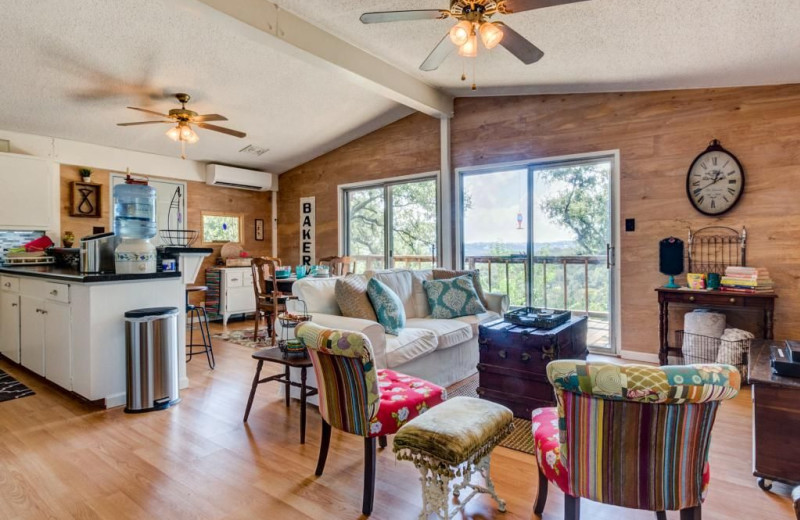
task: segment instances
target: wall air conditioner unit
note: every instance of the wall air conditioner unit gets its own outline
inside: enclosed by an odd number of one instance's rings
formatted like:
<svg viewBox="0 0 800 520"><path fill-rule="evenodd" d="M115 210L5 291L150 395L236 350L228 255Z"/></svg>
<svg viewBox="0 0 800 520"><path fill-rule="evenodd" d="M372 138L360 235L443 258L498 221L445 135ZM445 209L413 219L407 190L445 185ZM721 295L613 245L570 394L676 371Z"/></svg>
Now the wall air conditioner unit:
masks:
<svg viewBox="0 0 800 520"><path fill-rule="evenodd" d="M227 166L215 164L208 164L206 167L206 184L214 186L226 187L256 191L277 191L278 187L278 175L269 173Z"/></svg>

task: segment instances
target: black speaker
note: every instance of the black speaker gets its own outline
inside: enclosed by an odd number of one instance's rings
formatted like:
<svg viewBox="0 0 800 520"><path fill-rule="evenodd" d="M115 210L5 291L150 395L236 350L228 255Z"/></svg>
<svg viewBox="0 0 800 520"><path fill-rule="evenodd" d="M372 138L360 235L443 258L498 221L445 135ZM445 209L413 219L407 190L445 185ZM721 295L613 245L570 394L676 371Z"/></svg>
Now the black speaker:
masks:
<svg viewBox="0 0 800 520"><path fill-rule="evenodd" d="M674 281L674 276L683 273L683 268L684 248L683 241L674 237L669 237L660 241L659 246L659 269L661 273L670 276L669 282L664 286L668 288L678 288Z"/></svg>

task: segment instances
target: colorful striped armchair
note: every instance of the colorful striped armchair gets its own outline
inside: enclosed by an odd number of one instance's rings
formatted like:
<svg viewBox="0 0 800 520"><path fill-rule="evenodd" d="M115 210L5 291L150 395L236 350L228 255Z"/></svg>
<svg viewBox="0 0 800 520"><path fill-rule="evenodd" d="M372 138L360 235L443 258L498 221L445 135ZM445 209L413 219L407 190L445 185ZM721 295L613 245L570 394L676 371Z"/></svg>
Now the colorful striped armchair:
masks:
<svg viewBox="0 0 800 520"><path fill-rule="evenodd" d="M442 402L446 397L444 389L426 381L389 370L375 368L373 351L369 340L363 333L323 328L311 322L304 322L296 328L296 336L304 341L315 371L319 395L319 410L322 417L322 435L316 475L321 476L324 469L331 437L331 427L363 437L365 441L365 471L362 513L369 516L373 510L376 463L376 438L380 439L381 448L385 448L387 444L386 435L396 433L399 428L431 407Z"/></svg>
<svg viewBox="0 0 800 520"><path fill-rule="evenodd" d="M720 401L735 397L740 387L740 375L735 367L727 365L652 366L615 364L572 360L552 361L547 367L547 376L556 393L558 407L537 409L532 413L532 425L539 476L539 489L533 512L540 516L546 503L548 481L557 485L565 494L565 520L578 520L580 498L624 507L655 511L658 520L666 520L666 510L681 510L681 520L701 520L701 508L709 478L708 457L711 430Z"/></svg>

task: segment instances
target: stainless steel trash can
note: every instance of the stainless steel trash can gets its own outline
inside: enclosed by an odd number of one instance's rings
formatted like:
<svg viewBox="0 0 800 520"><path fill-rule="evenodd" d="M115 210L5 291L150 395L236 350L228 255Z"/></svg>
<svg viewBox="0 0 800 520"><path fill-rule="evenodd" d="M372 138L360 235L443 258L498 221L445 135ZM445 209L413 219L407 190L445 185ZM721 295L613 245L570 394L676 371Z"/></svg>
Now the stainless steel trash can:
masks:
<svg viewBox="0 0 800 520"><path fill-rule="evenodd" d="M178 309L174 307L162 307L132 310L125 313L127 401L125 413L136 413L164 409L180 401L179 388L177 327Z"/></svg>

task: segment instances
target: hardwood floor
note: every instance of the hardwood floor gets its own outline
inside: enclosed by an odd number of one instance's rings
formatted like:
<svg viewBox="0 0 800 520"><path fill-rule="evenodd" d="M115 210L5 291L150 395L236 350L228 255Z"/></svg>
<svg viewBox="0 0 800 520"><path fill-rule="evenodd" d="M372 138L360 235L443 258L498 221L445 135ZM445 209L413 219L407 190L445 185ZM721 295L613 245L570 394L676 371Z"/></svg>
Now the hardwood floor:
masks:
<svg viewBox="0 0 800 520"><path fill-rule="evenodd" d="M241 423L255 364L248 348L215 340L217 370L211 371L200 356L187 365L192 387L181 392L182 403L166 411L127 416L120 408L104 411L87 408L16 366L0 360L0 367L32 388L37 395L0 404L0 520L51 518L55 519L146 518L209 519L267 518L272 519L360 518L363 466L363 441L334 430L324 476L314 477L320 434L320 419L315 407L309 407L307 444L299 445L299 411L297 403L286 409L275 384L260 385L248 424ZM702 511L705 520L794 518L788 487L776 484L773 494L759 490L751 473L751 420L749 388L721 407L712 441L710 493ZM508 513L498 513L490 499L480 496L467 509L467 518L531 519L536 487L535 461L532 456L498 447L492 457L492 473L498 492L508 503ZM422 506L417 472L411 463L396 461L390 449L379 450L374 519L416 519ZM653 513L621 509L582 501L582 518L589 520L654 519ZM543 519L562 519L563 493L551 488ZM252 322L231 323L228 328L249 328ZM263 371L279 370L267 363Z"/></svg>

